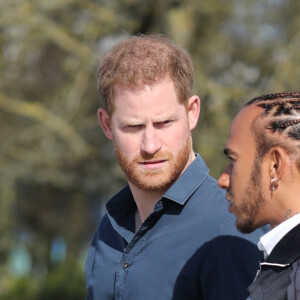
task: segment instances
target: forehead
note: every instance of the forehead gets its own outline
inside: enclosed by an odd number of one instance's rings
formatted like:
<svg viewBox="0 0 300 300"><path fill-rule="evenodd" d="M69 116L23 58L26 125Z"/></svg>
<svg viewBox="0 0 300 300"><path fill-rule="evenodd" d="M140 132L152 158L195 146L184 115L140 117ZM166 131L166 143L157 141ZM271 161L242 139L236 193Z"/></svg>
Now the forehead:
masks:
<svg viewBox="0 0 300 300"><path fill-rule="evenodd" d="M178 100L177 94L175 90L173 81L168 78L163 80L152 85L144 85L141 87L135 88L137 87L116 86L114 90L114 97L115 109L114 113L137 112L162 112L162 111L166 112L170 111L178 106L181 106Z"/></svg>
<svg viewBox="0 0 300 300"><path fill-rule="evenodd" d="M252 106L247 106L242 109L237 115L233 121L230 128L229 134L229 138L227 144L227 148L228 148L236 152L240 149L241 151L246 149L248 151L255 148L255 142L253 130L251 129L254 121L257 116L261 113L262 109L254 105L250 105Z"/></svg>

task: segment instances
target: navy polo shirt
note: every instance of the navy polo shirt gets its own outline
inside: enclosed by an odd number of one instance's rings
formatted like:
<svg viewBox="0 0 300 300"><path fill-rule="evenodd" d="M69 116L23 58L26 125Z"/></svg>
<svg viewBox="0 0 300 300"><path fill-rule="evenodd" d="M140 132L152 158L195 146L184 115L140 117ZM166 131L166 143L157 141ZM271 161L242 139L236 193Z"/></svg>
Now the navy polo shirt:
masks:
<svg viewBox="0 0 300 300"><path fill-rule="evenodd" d="M235 223L235 216L228 212L228 203L224 197L224 192L218 188L216 180L208 175L209 170L198 153L196 158L166 193L156 203L153 211L142 225L135 235L134 230L134 216L137 208L128 185L112 198L107 204L107 213L102 219L97 229L88 254L86 265L87 300L123 299L134 300L185 299L238 300L247 298L246 289L255 276L261 258L261 254L256 245L261 235L265 233L261 228L249 235L243 235L236 230Z"/></svg>

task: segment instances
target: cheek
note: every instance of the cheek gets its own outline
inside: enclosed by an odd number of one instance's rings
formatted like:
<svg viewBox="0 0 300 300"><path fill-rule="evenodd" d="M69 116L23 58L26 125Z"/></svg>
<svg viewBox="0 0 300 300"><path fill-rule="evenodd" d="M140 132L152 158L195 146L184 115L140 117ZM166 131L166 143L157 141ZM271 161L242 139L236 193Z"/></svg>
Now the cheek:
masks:
<svg viewBox="0 0 300 300"><path fill-rule="evenodd" d="M190 133L187 127L178 127L180 126L172 128L171 129L166 131L162 140L163 140L163 144L170 149L172 149L176 151L177 149L180 150L185 143Z"/></svg>
<svg viewBox="0 0 300 300"><path fill-rule="evenodd" d="M244 168L239 169L239 167L238 166L234 166L231 171L231 189L234 194L238 197L241 191L242 192L244 190L247 185L247 179L244 173Z"/></svg>
<svg viewBox="0 0 300 300"><path fill-rule="evenodd" d="M140 147L140 141L139 137L135 136L125 135L113 133L113 138L114 146L117 148L124 154L129 158L131 158L135 156L139 151Z"/></svg>

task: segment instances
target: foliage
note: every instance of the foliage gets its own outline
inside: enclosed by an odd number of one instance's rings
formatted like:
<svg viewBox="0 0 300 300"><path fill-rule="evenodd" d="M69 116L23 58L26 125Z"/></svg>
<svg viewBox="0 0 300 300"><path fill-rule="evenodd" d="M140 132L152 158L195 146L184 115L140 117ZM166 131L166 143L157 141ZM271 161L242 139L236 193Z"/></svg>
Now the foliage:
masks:
<svg viewBox="0 0 300 300"><path fill-rule="evenodd" d="M12 279L5 293L0 294L0 300L8 300L6 299L15 300L50 300L54 299L59 300L81 300L85 298L84 277L83 271L79 267L68 264L58 268L53 271L49 272L47 276L43 278L38 278L33 275L16 279Z"/></svg>
<svg viewBox="0 0 300 300"><path fill-rule="evenodd" d="M30 277L26 277L22 278L12 278L8 287L7 287L5 292L0 294L0 300L4 300L8 299L13 300L32 300L36 299L37 289L37 282L36 282Z"/></svg>
<svg viewBox="0 0 300 300"><path fill-rule="evenodd" d="M201 97L202 107L199 125L193 134L194 148L204 156L213 176L218 176L225 164L222 154L231 120L244 103L255 96L278 91L299 89L300 67L300 5L298 0L255 0L251 1L197 0L110 0L88 1L70 0L12 0L0 2L0 179L0 290L4 290L6 279L10 273L8 265L10 254L17 244L23 244L32 256L32 269L52 270L53 266L50 250L54 239L61 236L67 244L67 262L79 259L86 250L101 215L105 210L103 203L125 183L123 175L116 163L112 146L99 129L96 113L99 106L95 80L97 65L105 51L118 41L132 34L141 33L163 33L187 49L193 58L196 76L194 92ZM15 299L22 292L22 299L26 299L26 295L38 293L33 277L16 280L14 293L5 299ZM45 293L51 294L51 289L65 282L58 276L59 283L49 275L44 283Z"/></svg>
<svg viewBox="0 0 300 300"><path fill-rule="evenodd" d="M83 273L81 269L73 265L69 264L69 265L59 268L49 274L42 284L38 293L37 294L37 300L48 300L52 299L61 300L68 300L66 299L75 300L81 300L85 298L85 289L84 278Z"/></svg>

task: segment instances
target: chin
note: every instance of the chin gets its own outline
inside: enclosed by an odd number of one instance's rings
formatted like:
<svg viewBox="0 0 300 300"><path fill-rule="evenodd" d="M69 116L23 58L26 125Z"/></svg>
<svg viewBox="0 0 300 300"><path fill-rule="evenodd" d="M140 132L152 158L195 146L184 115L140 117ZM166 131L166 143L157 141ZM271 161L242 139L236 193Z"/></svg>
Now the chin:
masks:
<svg viewBox="0 0 300 300"><path fill-rule="evenodd" d="M254 224L252 220L241 220L237 219L236 224L237 229L242 233L249 233L253 232L257 228Z"/></svg>

